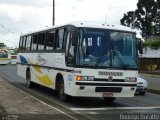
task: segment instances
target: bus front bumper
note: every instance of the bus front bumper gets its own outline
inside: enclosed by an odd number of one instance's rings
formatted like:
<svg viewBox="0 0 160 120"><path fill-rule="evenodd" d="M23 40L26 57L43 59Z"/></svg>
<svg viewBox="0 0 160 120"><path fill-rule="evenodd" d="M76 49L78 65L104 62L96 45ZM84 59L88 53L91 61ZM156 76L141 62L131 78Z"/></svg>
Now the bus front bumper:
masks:
<svg viewBox="0 0 160 120"><path fill-rule="evenodd" d="M133 97L135 94L137 84L135 83L112 83L114 82L110 83L109 82L107 83L103 83L87 82L76 82L76 92L75 90L73 96L88 97Z"/></svg>

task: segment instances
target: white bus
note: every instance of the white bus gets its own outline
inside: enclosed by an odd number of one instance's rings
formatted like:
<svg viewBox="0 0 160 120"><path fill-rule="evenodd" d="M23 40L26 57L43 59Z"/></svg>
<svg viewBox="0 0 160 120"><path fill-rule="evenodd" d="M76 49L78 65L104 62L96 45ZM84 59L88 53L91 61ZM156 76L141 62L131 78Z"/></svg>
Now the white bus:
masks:
<svg viewBox="0 0 160 120"><path fill-rule="evenodd" d="M18 74L27 80L28 87L34 87L36 83L58 91L60 100L66 100L69 96L82 97L103 97L107 101L113 101L117 97L133 97L135 93L136 87L136 79L138 75L138 61L136 35L134 31L129 28L123 26L119 26L94 23L80 22L75 22L73 23L55 27L23 35L20 38L19 46L18 65L17 63L18 70Z"/></svg>
<svg viewBox="0 0 160 120"><path fill-rule="evenodd" d="M8 49L0 49L0 65L5 65L10 63L11 61L10 55L7 50Z"/></svg>

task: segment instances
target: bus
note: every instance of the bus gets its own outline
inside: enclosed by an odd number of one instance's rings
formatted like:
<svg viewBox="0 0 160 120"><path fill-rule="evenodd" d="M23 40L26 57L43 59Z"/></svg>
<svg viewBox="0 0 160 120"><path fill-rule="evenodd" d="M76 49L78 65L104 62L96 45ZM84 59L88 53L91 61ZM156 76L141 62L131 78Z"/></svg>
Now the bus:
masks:
<svg viewBox="0 0 160 120"><path fill-rule="evenodd" d="M26 34L20 36L19 49L17 68L18 68L18 75L26 79L27 86L31 88L36 86L38 84L52 89L57 91L60 100L66 100L70 97L98 97L104 98L105 101L110 102L114 101L118 97L133 97L135 94L137 83L136 84L138 73L138 58L136 34L135 31L127 27L121 26L101 24L100 23L80 22L73 22L73 23L57 26L43 30Z"/></svg>
<svg viewBox="0 0 160 120"><path fill-rule="evenodd" d="M7 50L8 49L0 49L0 65L4 65L9 64L11 60L10 55Z"/></svg>
<svg viewBox="0 0 160 120"><path fill-rule="evenodd" d="M11 48L9 48L8 51L10 54L11 61L10 64L16 64L17 62L17 55L15 49Z"/></svg>

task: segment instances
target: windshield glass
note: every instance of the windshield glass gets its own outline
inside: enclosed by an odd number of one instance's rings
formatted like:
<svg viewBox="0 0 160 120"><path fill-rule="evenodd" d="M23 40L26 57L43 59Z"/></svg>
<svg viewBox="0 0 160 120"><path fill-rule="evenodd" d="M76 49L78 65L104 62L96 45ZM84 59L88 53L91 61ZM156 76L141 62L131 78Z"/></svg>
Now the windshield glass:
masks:
<svg viewBox="0 0 160 120"><path fill-rule="evenodd" d="M15 50L11 49L9 51L11 55L15 55Z"/></svg>
<svg viewBox="0 0 160 120"><path fill-rule="evenodd" d="M80 29L81 32L79 48L79 59L77 60L77 64L83 66L94 67L101 67L124 68L137 68L136 48L136 41L135 34L131 33L124 32L120 31L121 32L113 31L98 29Z"/></svg>

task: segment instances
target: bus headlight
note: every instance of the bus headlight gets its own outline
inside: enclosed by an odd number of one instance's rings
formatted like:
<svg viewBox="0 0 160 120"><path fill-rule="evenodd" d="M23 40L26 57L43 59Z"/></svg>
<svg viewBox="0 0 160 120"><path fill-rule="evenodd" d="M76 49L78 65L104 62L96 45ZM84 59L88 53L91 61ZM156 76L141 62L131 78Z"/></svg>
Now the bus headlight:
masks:
<svg viewBox="0 0 160 120"><path fill-rule="evenodd" d="M76 80L79 81L94 81L94 77L92 76L76 76Z"/></svg>
<svg viewBox="0 0 160 120"><path fill-rule="evenodd" d="M125 80L125 82L137 82L137 78L131 77L126 77Z"/></svg>

